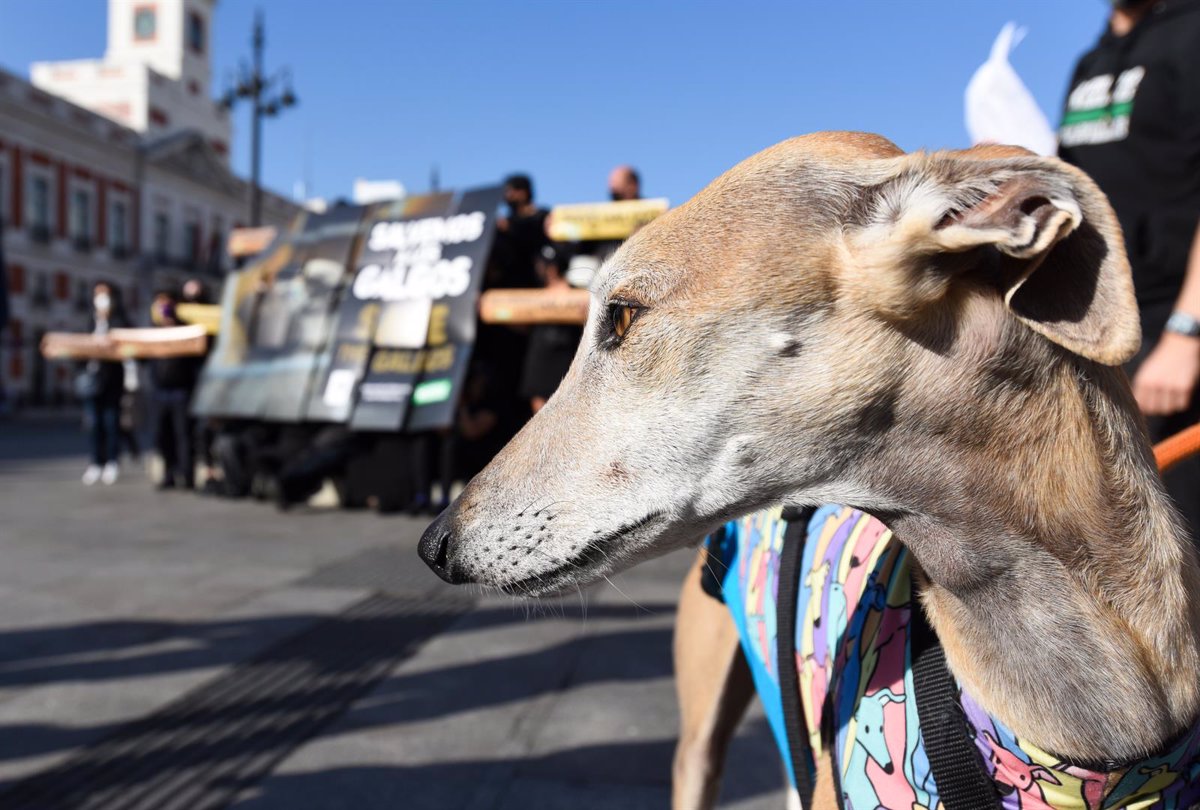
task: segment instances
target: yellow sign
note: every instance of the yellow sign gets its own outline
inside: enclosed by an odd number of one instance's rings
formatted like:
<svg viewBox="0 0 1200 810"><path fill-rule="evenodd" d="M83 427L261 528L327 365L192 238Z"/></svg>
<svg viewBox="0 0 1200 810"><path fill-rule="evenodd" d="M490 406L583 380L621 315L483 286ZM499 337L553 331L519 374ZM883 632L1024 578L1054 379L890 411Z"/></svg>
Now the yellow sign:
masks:
<svg viewBox="0 0 1200 810"><path fill-rule="evenodd" d="M181 303L176 306L176 313L179 319L186 323L202 325L208 334L213 335L218 334L222 307L218 304Z"/></svg>
<svg viewBox="0 0 1200 810"><path fill-rule="evenodd" d="M623 240L668 210L669 204L666 198L555 206L550 213L547 225L547 232L551 239L557 241L578 241Z"/></svg>

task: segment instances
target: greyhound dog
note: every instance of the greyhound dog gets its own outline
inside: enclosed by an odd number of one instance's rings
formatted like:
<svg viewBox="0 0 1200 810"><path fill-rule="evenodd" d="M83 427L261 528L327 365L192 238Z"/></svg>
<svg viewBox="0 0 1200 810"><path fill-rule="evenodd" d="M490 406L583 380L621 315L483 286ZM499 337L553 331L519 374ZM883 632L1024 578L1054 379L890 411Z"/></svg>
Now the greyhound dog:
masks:
<svg viewBox="0 0 1200 810"><path fill-rule="evenodd" d="M964 695L1020 738L1072 761L1126 762L1156 753L1194 722L1200 710L1200 565L1161 485L1126 378L1118 365L1137 350L1141 338L1129 269L1115 215L1094 182L1067 164L1008 147L906 154L882 137L858 133L821 133L788 140L737 165L688 202L642 229L605 264L596 278L585 338L559 391L422 536L420 555L446 581L480 583L525 596L550 595L703 538L731 519L776 504L844 504L880 518L909 556L924 610ZM722 695L737 678L727 631L717 624L710 644L681 639L684 734L676 806L704 806L712 798L694 742L722 728ZM830 780L818 775L814 806L838 806ZM821 772L842 764L826 749Z"/></svg>

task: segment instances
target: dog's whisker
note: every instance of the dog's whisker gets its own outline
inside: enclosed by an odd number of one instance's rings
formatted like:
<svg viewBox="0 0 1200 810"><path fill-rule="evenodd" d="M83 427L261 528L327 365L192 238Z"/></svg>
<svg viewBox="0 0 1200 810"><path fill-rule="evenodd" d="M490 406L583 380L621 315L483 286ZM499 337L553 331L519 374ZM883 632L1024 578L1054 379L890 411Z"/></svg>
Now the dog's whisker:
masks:
<svg viewBox="0 0 1200 810"><path fill-rule="evenodd" d="M654 615L654 611L651 610L630 597L614 583L608 575L602 574L603 579L615 590L623 597L637 608L650 615Z"/></svg>

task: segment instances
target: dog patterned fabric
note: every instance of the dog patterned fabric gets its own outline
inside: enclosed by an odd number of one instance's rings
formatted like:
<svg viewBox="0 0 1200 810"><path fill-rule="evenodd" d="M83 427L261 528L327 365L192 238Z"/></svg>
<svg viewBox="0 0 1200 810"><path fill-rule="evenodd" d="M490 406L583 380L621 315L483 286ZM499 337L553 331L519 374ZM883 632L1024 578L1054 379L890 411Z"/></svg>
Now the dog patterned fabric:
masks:
<svg viewBox="0 0 1200 810"><path fill-rule="evenodd" d="M809 521L797 598L796 663L810 745L818 753L825 748L819 732L826 707L833 712L833 758L839 770L844 805L854 810L938 808L941 804L920 735L912 678L909 624L913 608L908 552L877 519L846 507L824 506ZM1112 771L1097 771L1064 762L1020 739L963 694L959 696L974 732L976 744L997 787L1001 806L1009 810L1036 808L1188 808L1200 802L1200 723L1163 755ZM709 545L716 564L724 563L723 588L784 762L790 762L776 661L776 603L780 556L786 524L777 508L726 524Z"/></svg>

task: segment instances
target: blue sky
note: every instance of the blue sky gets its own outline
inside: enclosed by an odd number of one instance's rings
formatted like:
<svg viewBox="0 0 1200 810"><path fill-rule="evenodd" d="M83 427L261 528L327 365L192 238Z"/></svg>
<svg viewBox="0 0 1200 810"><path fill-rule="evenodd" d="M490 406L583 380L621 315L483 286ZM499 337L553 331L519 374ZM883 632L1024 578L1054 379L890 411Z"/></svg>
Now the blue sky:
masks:
<svg viewBox="0 0 1200 810"><path fill-rule="evenodd" d="M1012 63L1055 123L1072 63L1101 31L1108 4L1100 0L793 0L789 2L667 2L660 0L534 0L527 2L403 0L223 0L217 4L213 42L216 92L239 59L247 57L254 8L267 15L267 67L290 66L302 105L266 125L264 176L269 186L288 193L303 179L314 196L348 195L354 177L397 178L413 192L427 188L432 165L438 166L443 187L486 184L516 170L532 173L540 200L547 203L600 199L605 195L607 170L618 162L633 162L643 173L645 194L682 202L739 159L790 135L821 129L863 129L884 133L906 149L965 145L962 91L1002 25L1010 19L1030 28ZM102 56L106 25L104 0L0 0L0 65L26 76L31 61ZM236 118L234 165L244 173L248 167L249 131L244 110Z"/></svg>

